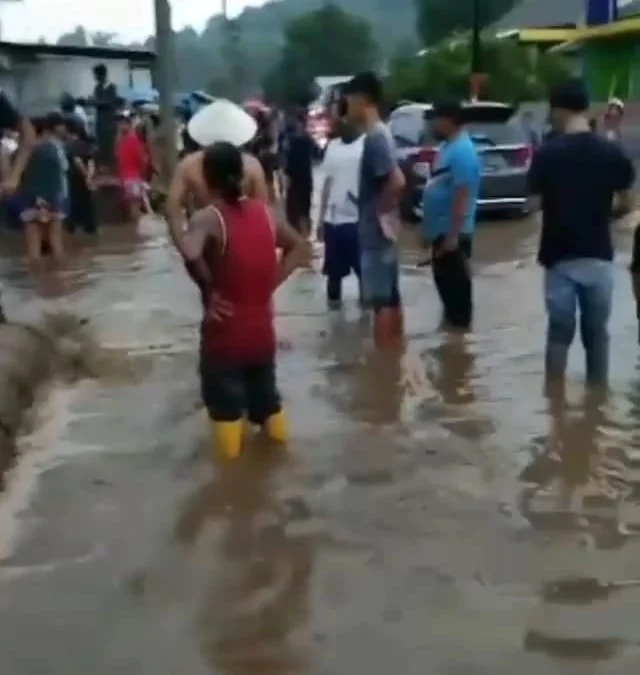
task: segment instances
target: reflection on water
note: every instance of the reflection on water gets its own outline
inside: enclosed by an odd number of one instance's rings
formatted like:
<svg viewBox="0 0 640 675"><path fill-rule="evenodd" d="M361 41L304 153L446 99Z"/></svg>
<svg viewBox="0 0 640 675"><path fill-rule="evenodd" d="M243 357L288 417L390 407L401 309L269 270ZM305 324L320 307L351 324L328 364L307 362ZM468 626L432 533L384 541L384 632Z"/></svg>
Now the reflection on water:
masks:
<svg viewBox="0 0 640 675"><path fill-rule="evenodd" d="M309 610L309 585L312 569L313 545L308 536L290 532L288 525L309 515L303 505L292 499L290 503L278 503L273 492L273 473L283 458L270 453L268 447L252 447L253 455L250 459L222 467L215 481L199 490L185 506L176 525L176 537L183 545L194 545L208 527L217 526L220 530L218 551L211 558L213 586L207 590L198 619L198 628L203 650L214 672L235 675L255 673L298 675L303 671L304 653L301 638Z"/></svg>
<svg viewBox="0 0 640 675"><path fill-rule="evenodd" d="M565 385L555 384L547 388L549 433L519 477L525 484L521 501L522 513L532 526L544 536L541 546L549 579L541 585L540 604L523 639L525 651L538 651L560 658L596 661L613 659L632 641L621 637L629 630L617 620L634 597L624 597L640 588L640 579L612 578L616 566L607 564L606 554L622 549L628 542L631 535L624 518L625 502L632 494L627 465L624 435L611 433L616 427L610 398L605 392L587 390L579 404L568 403Z"/></svg>
<svg viewBox="0 0 640 675"><path fill-rule="evenodd" d="M583 392L582 356L577 349L566 388L542 389L544 324L539 271L531 262L536 230L531 224L505 222L479 230L476 260L476 324L470 336L439 333L440 308L427 272L402 273L409 341L405 349L380 353L371 346L370 329L348 302L344 315L327 316L321 281L310 273L292 279L278 296L278 337L291 345L279 352L279 376L294 431L289 456L274 455L259 443L237 463L220 469L211 483L194 491L175 520L175 540L196 580L196 620L190 624L189 600L174 613L187 623L186 642L191 649L193 630L211 673L236 675L252 673L372 673L479 672L497 675L580 672L584 661L625 659L638 644L640 493L640 373L632 367L636 357L636 320L622 275L612 321L612 392ZM105 232L98 250L80 245L55 277L36 281L37 302L62 302L88 320L97 341L86 350L103 353L87 371L109 394L68 435L100 447L137 447L140 435L162 436L197 398L196 365L198 298L155 225L147 222L139 233L113 228ZM34 302L33 281L13 258L0 258L0 274L9 288L7 307L9 315ZM136 381L142 393L125 397L107 378L120 354L134 362L133 377L116 379L119 387ZM174 474L158 490L144 494L148 511L165 508L165 495L176 496ZM181 401L151 427L156 386ZM87 492L61 478L57 491L68 505ZM123 624L154 638L149 622L124 613ZM113 471L113 486L101 488L118 502L118 472L131 470L127 463ZM195 461L194 483L210 472L209 462ZM115 437L111 419L129 419ZM148 555L150 578L157 563L157 550ZM118 534L129 527L126 514L115 524ZM99 406L118 411L106 423ZM131 400L140 400L141 414L130 414ZM29 628L38 613L26 602ZM320 521L325 538L308 533ZM474 649L461 649L461 636L474 643ZM34 517L48 524L50 515L39 510ZM178 588L185 580L169 568ZM163 453L157 453L153 465L164 465Z"/></svg>

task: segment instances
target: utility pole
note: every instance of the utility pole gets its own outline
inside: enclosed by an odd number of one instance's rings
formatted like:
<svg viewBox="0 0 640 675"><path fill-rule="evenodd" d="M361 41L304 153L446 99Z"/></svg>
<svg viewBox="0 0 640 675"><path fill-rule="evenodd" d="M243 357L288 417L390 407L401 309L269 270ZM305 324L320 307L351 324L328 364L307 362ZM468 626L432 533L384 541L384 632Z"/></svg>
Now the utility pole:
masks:
<svg viewBox="0 0 640 675"><path fill-rule="evenodd" d="M481 89L483 84L486 79L486 74L483 67L482 58L481 29L480 0L473 0L473 7L471 45L470 94L472 102L479 98Z"/></svg>
<svg viewBox="0 0 640 675"><path fill-rule="evenodd" d="M175 127L172 95L175 83L175 61L174 42L171 21L171 8L168 0L154 0L156 35L155 45L156 53L156 82L160 100L160 115L162 146L161 159L161 176L164 186L168 187L177 162L177 153Z"/></svg>

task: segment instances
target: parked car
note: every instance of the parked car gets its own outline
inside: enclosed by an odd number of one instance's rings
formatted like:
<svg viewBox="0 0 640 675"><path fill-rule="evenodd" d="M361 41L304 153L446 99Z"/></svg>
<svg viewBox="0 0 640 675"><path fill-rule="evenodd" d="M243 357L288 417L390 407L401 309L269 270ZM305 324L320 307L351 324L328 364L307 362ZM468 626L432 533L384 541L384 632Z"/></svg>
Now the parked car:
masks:
<svg viewBox="0 0 640 675"><path fill-rule="evenodd" d="M507 103L481 101L464 104L467 128L483 160L483 173L478 205L480 211L502 211L520 215L525 211L527 203L527 174L531 161L533 150L520 123L514 116L515 108ZM422 195L425 183L429 180L438 152L439 143L433 136L431 129L433 106L427 103L411 103L395 109L389 117L389 127L396 144L400 164L406 179L405 193L401 203L402 216L408 219L420 218L422 214Z"/></svg>

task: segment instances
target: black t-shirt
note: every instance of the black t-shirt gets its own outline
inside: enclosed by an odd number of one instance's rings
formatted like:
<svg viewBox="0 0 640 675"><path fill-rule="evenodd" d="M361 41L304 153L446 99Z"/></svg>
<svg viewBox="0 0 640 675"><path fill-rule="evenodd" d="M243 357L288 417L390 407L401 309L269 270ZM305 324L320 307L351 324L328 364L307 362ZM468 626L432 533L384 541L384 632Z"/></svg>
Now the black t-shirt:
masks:
<svg viewBox="0 0 640 675"><path fill-rule="evenodd" d="M546 143L535 153L529 173L529 187L531 194L540 195L542 202L543 223L538 260L543 266L550 267L560 261L581 258L593 258L607 260L613 259L613 247L610 228L613 200L615 193L631 188L635 177L633 165L620 146L590 132L562 134Z"/></svg>
<svg viewBox="0 0 640 675"><path fill-rule="evenodd" d="M17 108L13 104L5 93L0 90L0 130L18 130L19 125L21 120L21 116Z"/></svg>
<svg viewBox="0 0 640 675"><path fill-rule="evenodd" d="M308 186L312 185L313 179L313 162L318 156L318 149L313 140L305 130L290 138L288 146L286 162L286 174L290 178L291 182L300 185Z"/></svg>

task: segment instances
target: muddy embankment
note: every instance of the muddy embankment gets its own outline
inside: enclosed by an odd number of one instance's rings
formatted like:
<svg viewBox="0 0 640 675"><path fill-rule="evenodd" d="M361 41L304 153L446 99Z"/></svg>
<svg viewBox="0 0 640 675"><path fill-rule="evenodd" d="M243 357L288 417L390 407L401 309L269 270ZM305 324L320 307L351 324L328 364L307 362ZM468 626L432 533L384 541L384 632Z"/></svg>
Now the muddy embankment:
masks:
<svg viewBox="0 0 640 675"><path fill-rule="evenodd" d="M104 369L104 353L95 342L88 321L72 314L58 313L45 315L35 321L27 323L0 323L0 478L15 460L16 437L27 420L40 392L55 379L75 380L87 377L97 377Z"/></svg>

